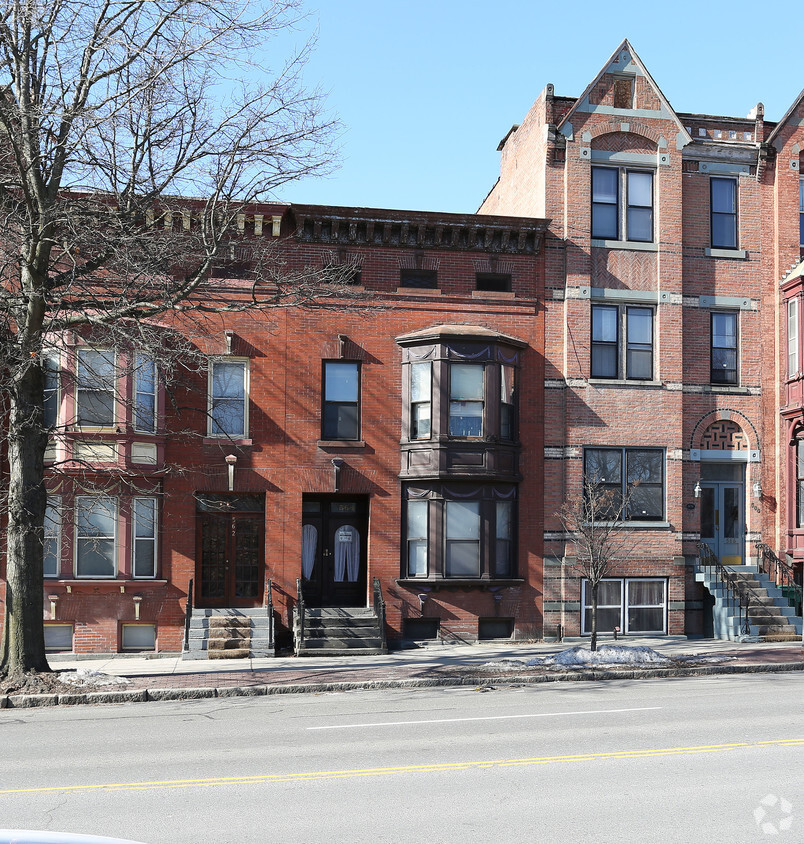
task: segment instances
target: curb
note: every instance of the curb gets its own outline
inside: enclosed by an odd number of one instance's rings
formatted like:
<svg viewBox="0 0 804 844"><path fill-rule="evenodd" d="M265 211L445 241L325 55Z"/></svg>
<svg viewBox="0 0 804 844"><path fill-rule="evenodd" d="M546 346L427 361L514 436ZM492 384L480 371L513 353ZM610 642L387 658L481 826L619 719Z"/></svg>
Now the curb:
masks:
<svg viewBox="0 0 804 844"><path fill-rule="evenodd" d="M485 675L456 677L415 678L274 685L256 685L229 687L197 687L162 689L148 689L56 694L27 694L0 696L0 708L35 708L62 705L97 704L191 700L218 698L371 690L426 688L471 686L477 687L534 685L546 683L614 680L642 680L721 675L775 673L804 671L804 661L790 663L734 665L644 669L617 671L602 669L569 673L520 676L516 673L494 676Z"/></svg>

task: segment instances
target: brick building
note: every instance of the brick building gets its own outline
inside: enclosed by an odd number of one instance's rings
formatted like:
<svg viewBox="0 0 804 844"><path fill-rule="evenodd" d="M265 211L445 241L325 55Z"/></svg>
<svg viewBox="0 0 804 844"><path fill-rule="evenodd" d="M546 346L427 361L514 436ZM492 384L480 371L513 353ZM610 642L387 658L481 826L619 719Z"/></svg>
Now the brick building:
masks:
<svg viewBox="0 0 804 844"><path fill-rule="evenodd" d="M778 126L765 122L761 103L747 119L675 112L629 43L624 40L580 97L560 97L548 84L524 119L501 141L501 176L480 208L481 213L530 215L551 219L546 245L545 308L545 634L586 632L588 599L585 586L572 571L572 548L554 515L568 495L577 494L585 476L632 498L627 523L633 530L634 554L613 572L601 595L603 630L618 626L626 633L713 634L726 635L713 604L722 583L696 575L698 540L703 540L725 566L755 562L760 541L771 555L792 550L799 562L804 554L795 501L796 465L789 441L803 431L800 354L801 267L786 279L785 295L791 295L790 371L783 431L779 415L784 332L777 286L781 275L800 259L795 205L799 187L800 100Z"/></svg>

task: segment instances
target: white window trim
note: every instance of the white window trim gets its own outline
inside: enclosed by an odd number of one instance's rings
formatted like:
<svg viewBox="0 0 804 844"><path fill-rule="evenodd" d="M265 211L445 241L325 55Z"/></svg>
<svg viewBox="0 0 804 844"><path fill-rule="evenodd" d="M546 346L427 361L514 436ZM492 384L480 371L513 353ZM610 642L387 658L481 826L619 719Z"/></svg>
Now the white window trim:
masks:
<svg viewBox="0 0 804 844"><path fill-rule="evenodd" d="M654 636L667 635L668 625L668 582L666 577L606 577L600 582L617 582L621 583L620 594L620 632L624 635L641 635ZM642 581L659 582L664 584L663 616L662 620L663 626L661 631L630 630L628 626L628 591L630 582L644 582ZM591 635L591 631L586 629L586 609L592 605L587 602L587 592L590 588L588 579L583 578L582 582L581 601L581 635L586 636ZM613 632L608 630L602 630L598 628L598 635ZM655 607L660 605L634 605L638 607L650 606ZM599 605L597 609L614 605Z"/></svg>
<svg viewBox="0 0 804 844"><path fill-rule="evenodd" d="M86 346L78 346L75 352L75 377L74 400L74 418L77 429L84 431L101 431L112 430L116 427L118 418L117 401L118 374L117 369L118 362L115 350L104 347ZM109 354L112 363L113 373L113 380L110 390L112 401L112 419L109 424L97 425L88 425L79 423L81 389L79 375L80 356L83 351L91 351Z"/></svg>
<svg viewBox="0 0 804 844"><path fill-rule="evenodd" d="M787 358L788 378L793 378L800 373L799 336L799 311L800 297L793 297L787 301L787 341L788 345L787 354Z"/></svg>
<svg viewBox="0 0 804 844"><path fill-rule="evenodd" d="M47 349L42 356L42 365L45 372L45 379L44 386L46 395L47 371L50 367L56 376L56 388L54 392L55 396L56 416L53 427L58 427L61 420L62 389L61 378L61 355L56 349Z"/></svg>
<svg viewBox="0 0 804 844"><path fill-rule="evenodd" d="M76 579L97 580L107 580L116 579L118 575L118 560L119 506L119 500L116 496L96 495L86 495L84 496L76 496L75 502L74 543L74 575ZM113 558L113 572L107 575L83 575L79 573L79 547L80 541L78 524L81 499L105 499L114 502L113 533L111 537L93 537L98 539L112 540ZM92 537L83 537L87 539L92 539Z"/></svg>
<svg viewBox="0 0 804 844"><path fill-rule="evenodd" d="M158 385L156 375L157 370L155 358L151 355L136 351L134 361L134 368L132 380L132 391L133 395L132 410L132 426L134 430L140 433L153 435L157 433L158 407ZM154 406L152 423L153 423L151 430L138 427L139 412L138 411L139 404L138 397L141 395L153 395L153 402ZM154 384L153 393L148 393L138 390L137 384L138 380L138 374L140 366L143 361L152 363L154 370Z"/></svg>
<svg viewBox="0 0 804 844"><path fill-rule="evenodd" d="M207 394L207 436L212 438L237 440L249 438L250 368L250 359L246 357L222 356L209 358ZM244 367L244 417L243 432L239 434L216 433L213 429L213 419L212 415L213 401L213 376L214 366L218 363L242 363Z"/></svg>
<svg viewBox="0 0 804 844"><path fill-rule="evenodd" d="M140 580L156 579L158 570L158 523L159 517L158 498L151 496L137 496L131 499L131 574L132 578ZM136 509L138 501L148 501L153 503L153 537L137 537L137 526ZM153 573L149 575L137 575L137 546L138 542L150 541L153 545Z"/></svg>
<svg viewBox="0 0 804 844"><path fill-rule="evenodd" d="M51 505L55 513L55 517L52 523L54 527L54 533L48 534L47 530L48 522L47 517L45 520L43 534L43 540L55 539L56 572L52 574L44 573L45 579L59 578L61 571L62 529L62 501L60 495L47 495L47 502L46 506Z"/></svg>

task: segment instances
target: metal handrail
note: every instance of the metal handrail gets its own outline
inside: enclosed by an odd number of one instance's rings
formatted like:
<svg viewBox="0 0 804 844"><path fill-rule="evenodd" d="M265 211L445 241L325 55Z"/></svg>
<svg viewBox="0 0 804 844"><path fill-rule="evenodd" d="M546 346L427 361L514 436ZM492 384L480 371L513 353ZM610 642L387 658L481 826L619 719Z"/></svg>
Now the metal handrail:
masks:
<svg viewBox="0 0 804 844"><path fill-rule="evenodd" d="M373 597L374 611L377 618L380 633L382 649L387 649L385 618L386 607L379 578L374 577L373 582Z"/></svg>
<svg viewBox="0 0 804 844"><path fill-rule="evenodd" d="M760 542L755 544L760 556L760 568L771 580L775 584L784 590L785 589L792 593L792 603L790 596L786 596L788 601L794 605L799 616L802 611L802 585L796 581L794 568L778 557L775 553L767 544Z"/></svg>
<svg viewBox="0 0 804 844"><path fill-rule="evenodd" d="M266 591L265 606L267 610L267 614L269 619L269 646L272 650L274 647L274 621L273 610L272 587L272 582L270 578L267 580Z"/></svg>
<svg viewBox="0 0 804 844"><path fill-rule="evenodd" d="M723 565L709 545L703 541L698 541L698 568L706 568L715 569L719 580L726 585L729 595L729 607L737 606L740 614L740 632L746 635L750 634L750 622L748 613L751 599L751 590L732 572Z"/></svg>
<svg viewBox="0 0 804 844"><path fill-rule="evenodd" d="M299 647L303 646L305 625L305 607L302 589L302 582L301 578L297 578L297 594L296 617L296 632L297 636L296 641L298 652Z"/></svg>
<svg viewBox="0 0 804 844"><path fill-rule="evenodd" d="M185 616L185 628L184 635L183 652L189 652L189 644L190 624L193 607L193 596L194 582L193 578L190 577L188 585Z"/></svg>

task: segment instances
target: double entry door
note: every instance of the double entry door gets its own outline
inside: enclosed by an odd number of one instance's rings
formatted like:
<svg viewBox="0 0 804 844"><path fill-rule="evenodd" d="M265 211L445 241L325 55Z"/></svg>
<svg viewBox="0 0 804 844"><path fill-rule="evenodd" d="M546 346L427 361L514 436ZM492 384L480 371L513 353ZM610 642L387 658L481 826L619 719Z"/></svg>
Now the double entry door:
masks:
<svg viewBox="0 0 804 844"><path fill-rule="evenodd" d="M365 607L367 602L367 500L358 496L347 497L331 496L304 496L302 510L302 585L305 603L315 607Z"/></svg>
<svg viewBox="0 0 804 844"><path fill-rule="evenodd" d="M745 527L744 500L745 496L744 483L733 481L702 480L700 506L701 539L708 544L723 565L737 565L744 563Z"/></svg>
<svg viewBox="0 0 804 844"><path fill-rule="evenodd" d="M261 496L238 496L208 495L198 498L196 576L195 600L197 606L208 608L222 607L243 608L260 606L263 598L264 566L264 503Z"/></svg>

